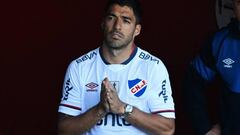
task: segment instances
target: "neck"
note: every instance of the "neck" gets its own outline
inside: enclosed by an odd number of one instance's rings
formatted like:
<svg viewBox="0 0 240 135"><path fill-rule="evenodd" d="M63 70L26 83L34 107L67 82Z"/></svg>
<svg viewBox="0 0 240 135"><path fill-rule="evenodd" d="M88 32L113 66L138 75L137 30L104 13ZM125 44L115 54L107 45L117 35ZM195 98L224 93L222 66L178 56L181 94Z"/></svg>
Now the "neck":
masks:
<svg viewBox="0 0 240 135"><path fill-rule="evenodd" d="M134 43L132 43L124 48L118 49L114 49L110 48L105 45L103 45L101 49L102 49L102 55L107 62L111 64L120 64L126 61L131 55L135 47Z"/></svg>

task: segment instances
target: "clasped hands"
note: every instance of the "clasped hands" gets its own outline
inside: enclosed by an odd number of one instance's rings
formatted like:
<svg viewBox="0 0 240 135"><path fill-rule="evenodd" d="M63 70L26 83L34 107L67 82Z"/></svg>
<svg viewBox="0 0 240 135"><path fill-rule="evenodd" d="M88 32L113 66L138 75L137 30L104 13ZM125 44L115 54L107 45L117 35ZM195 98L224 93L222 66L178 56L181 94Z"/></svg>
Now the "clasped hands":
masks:
<svg viewBox="0 0 240 135"><path fill-rule="evenodd" d="M116 90L112 85L108 79L109 78L105 78L102 83L101 86L100 102L99 103L100 107L102 107L105 111L106 112L113 112L111 113L122 115L124 112L124 108L126 104L127 103L122 102L119 98L118 94Z"/></svg>

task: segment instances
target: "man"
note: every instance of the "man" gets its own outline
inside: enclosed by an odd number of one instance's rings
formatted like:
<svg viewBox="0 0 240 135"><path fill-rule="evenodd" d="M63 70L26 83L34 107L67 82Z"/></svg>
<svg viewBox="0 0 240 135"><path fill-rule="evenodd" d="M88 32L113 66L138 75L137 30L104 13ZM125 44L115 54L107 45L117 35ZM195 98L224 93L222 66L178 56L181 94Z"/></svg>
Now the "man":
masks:
<svg viewBox="0 0 240 135"><path fill-rule="evenodd" d="M187 73L183 88L184 92L184 97L187 111L197 135L240 135L240 69L240 0L233 0L234 10L236 17L228 26L224 28L217 32L206 46L201 50L200 55L193 60ZM217 84L219 84L221 89L220 95L220 110L216 114L219 112L219 124L212 126L212 125L208 117L206 103L203 90L215 79L217 79L221 82Z"/></svg>
<svg viewBox="0 0 240 135"><path fill-rule="evenodd" d="M59 108L60 117L58 126L60 135L78 135L82 134L91 135L127 135L125 134L140 135L152 134L159 135L173 135L175 127L175 122L174 103L171 94L171 88L168 73L165 67L161 61L147 52L141 49L134 44L134 38L140 34L141 28L140 22L141 14L138 0L110 0L107 4L105 13L102 24L104 36L103 45L72 62L69 66L66 74L63 91L63 96Z"/></svg>

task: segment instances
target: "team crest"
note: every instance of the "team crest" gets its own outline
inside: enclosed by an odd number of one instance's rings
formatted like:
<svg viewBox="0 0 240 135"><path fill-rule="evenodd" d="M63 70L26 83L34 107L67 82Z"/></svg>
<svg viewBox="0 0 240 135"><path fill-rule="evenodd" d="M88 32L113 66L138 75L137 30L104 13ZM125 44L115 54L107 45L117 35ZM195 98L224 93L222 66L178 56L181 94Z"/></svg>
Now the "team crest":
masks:
<svg viewBox="0 0 240 135"><path fill-rule="evenodd" d="M135 95L133 96L139 97L143 95L144 94L147 87L147 81L145 80L140 79L137 79L133 80L129 80L128 83L129 88L131 93Z"/></svg>

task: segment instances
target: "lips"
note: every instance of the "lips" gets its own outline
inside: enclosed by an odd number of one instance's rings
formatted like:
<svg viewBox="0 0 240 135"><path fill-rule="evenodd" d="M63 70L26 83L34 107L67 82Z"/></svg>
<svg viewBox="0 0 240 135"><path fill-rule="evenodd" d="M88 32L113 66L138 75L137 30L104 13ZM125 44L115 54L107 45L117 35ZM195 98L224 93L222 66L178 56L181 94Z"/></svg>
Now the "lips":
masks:
<svg viewBox="0 0 240 135"><path fill-rule="evenodd" d="M117 31L111 33L113 39L119 39L123 37L123 34L119 32L115 32Z"/></svg>

